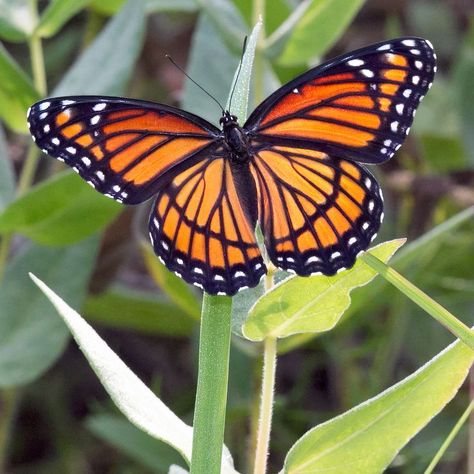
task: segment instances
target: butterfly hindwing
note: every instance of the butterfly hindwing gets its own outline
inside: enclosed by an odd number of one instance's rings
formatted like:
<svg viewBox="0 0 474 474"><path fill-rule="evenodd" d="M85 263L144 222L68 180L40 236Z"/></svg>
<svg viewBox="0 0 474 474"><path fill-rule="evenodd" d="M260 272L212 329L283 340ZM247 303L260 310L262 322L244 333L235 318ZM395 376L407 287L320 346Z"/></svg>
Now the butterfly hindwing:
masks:
<svg viewBox="0 0 474 474"><path fill-rule="evenodd" d="M121 202L132 204L143 202L156 193L162 183L180 169L201 158L206 151L218 138L221 131L201 118L175 108L143 101L106 97L81 96L46 99L33 105L28 114L30 131L38 146L46 153L68 164L98 191Z"/></svg>
<svg viewBox="0 0 474 474"><path fill-rule="evenodd" d="M269 257L277 267L305 276L321 273L329 276L353 265L358 254L365 249L375 237L383 217L383 205L381 191L375 178L363 167L353 162L333 157L319 151L288 147L270 146L256 152L251 170L257 184L259 217Z"/></svg>
<svg viewBox="0 0 474 474"><path fill-rule="evenodd" d="M279 89L261 104L250 116L245 127L255 143L268 143L314 149L346 159L367 163L380 163L390 159L403 142L410 129L417 107L431 85L436 68L436 58L430 42L419 38L401 38L367 47L332 60L305 73Z"/></svg>
<svg viewBox="0 0 474 474"><path fill-rule="evenodd" d="M151 214L149 226L151 239L156 253L167 267L186 280L202 288L208 293L233 295L241 289L255 286L267 271L254 235L255 222L252 222L251 213L245 210L237 192L245 190L237 188L231 165L221 146L213 149L208 158L188 168L179 174L167 185L160 190Z"/></svg>

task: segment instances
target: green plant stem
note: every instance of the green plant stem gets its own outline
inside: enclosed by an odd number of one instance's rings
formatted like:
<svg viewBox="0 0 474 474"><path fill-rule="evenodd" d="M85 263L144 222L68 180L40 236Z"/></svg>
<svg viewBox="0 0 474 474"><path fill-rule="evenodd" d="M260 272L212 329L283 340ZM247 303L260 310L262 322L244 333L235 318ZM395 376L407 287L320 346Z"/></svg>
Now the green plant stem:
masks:
<svg viewBox="0 0 474 474"><path fill-rule="evenodd" d="M474 398L468 406L451 431L448 436L439 449L427 468L424 472L424 474L431 474L439 461L442 457L449 446L455 437L458 433L462 426L468 418L474 408Z"/></svg>
<svg viewBox="0 0 474 474"><path fill-rule="evenodd" d="M200 334L198 378L193 427L193 441L191 467L191 474L219 474L221 469L221 461L223 445L228 380L231 324L231 312L232 298L224 296L210 296L205 293L203 299Z"/></svg>
<svg viewBox="0 0 474 474"><path fill-rule="evenodd" d="M269 448L274 396L275 375L276 371L277 351L277 342L276 338L267 338L264 342L264 359L262 383L261 398L259 414L257 441L254 469L254 474L265 474L266 471Z"/></svg>
<svg viewBox="0 0 474 474"><path fill-rule="evenodd" d="M439 322L469 347L474 350L474 332L438 303L402 276L392 268L388 266L370 253L366 252L361 257L365 263L374 269L388 281Z"/></svg>

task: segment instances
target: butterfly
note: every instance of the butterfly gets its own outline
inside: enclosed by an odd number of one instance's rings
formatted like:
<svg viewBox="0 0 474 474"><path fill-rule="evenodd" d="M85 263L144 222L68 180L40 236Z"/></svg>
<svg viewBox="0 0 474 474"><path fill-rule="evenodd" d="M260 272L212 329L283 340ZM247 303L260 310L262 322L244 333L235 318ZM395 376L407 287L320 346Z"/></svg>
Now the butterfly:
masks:
<svg viewBox="0 0 474 474"><path fill-rule="evenodd" d="M383 217L382 192L376 180L363 164L380 164L390 159L407 136L419 103L431 86L436 68L436 57L431 44L422 38L406 37L372 45L346 54L309 70L274 92L255 109L242 127L236 117L223 110L219 128L200 117L175 107L131 99L96 96L76 96L45 99L34 104L28 112L28 121L32 137L43 151L70 166L96 190L122 203L138 204L154 197L149 223L149 234L156 254L169 270L211 294L234 295L237 291L257 285L267 270L255 234L257 221L261 229L268 257L276 267L303 276L319 274L332 275L354 265L356 258L375 238Z"/></svg>

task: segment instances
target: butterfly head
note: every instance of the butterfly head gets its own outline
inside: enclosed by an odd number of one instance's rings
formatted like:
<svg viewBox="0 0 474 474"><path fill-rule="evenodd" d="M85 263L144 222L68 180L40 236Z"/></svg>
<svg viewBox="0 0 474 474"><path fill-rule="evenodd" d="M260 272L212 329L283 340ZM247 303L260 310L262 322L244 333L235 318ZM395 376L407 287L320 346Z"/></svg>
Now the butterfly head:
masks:
<svg viewBox="0 0 474 474"><path fill-rule="evenodd" d="M222 128L226 128L232 125L236 125L238 124L238 120L236 116L235 115L231 115L229 111L224 111L222 116L220 119L220 124L224 127Z"/></svg>

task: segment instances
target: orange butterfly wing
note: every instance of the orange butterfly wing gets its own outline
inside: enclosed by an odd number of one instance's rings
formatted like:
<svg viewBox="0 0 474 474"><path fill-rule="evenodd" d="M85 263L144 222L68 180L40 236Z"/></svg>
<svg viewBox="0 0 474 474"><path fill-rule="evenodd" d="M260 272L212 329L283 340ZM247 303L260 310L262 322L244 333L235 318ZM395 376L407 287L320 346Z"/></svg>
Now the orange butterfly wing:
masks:
<svg viewBox="0 0 474 474"><path fill-rule="evenodd" d="M106 97L81 96L46 99L35 104L28 113L28 121L32 135L39 147L46 153L68 164L98 191L121 202L132 204L143 202L149 198L177 172L204 157L209 149L219 138L220 130L199 117L172 107L143 101Z"/></svg>
<svg viewBox="0 0 474 474"><path fill-rule="evenodd" d="M266 99L250 116L245 126L255 143L274 144L312 149L355 161L367 163L380 163L390 159L401 145L409 131L417 107L431 85L434 76L436 56L428 41L418 38L405 38L370 46L335 59L313 69L287 84Z"/></svg>
<svg viewBox="0 0 474 474"><path fill-rule="evenodd" d="M318 151L274 146L259 151L255 156L251 170L257 184L259 217L269 257L277 267L305 276L320 273L331 275L354 264L357 255L366 248L375 237L383 217L383 203L380 189L374 177L363 167L347 160L339 159Z"/></svg>
<svg viewBox="0 0 474 474"><path fill-rule="evenodd" d="M266 270L255 236L255 219L238 194L244 192L242 181L238 189L237 184L239 177L235 176L225 152L221 146L212 151L209 158L190 167L175 176L171 182L160 190L150 218L150 236L156 253L167 267L186 280L212 294L224 294L233 295L239 290L257 285ZM255 192L251 189L245 189L246 194Z"/></svg>

